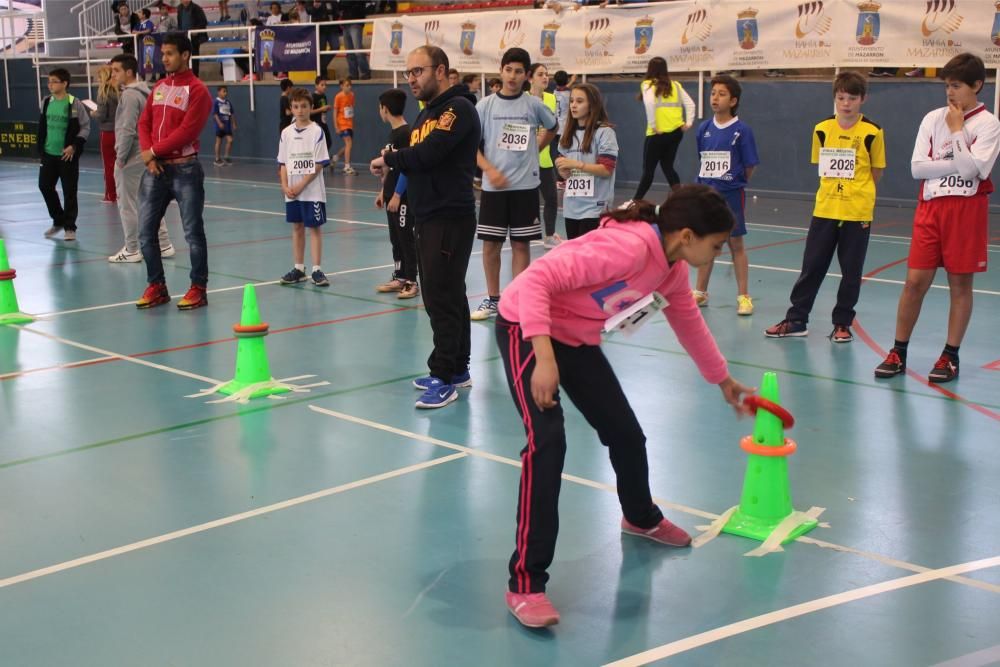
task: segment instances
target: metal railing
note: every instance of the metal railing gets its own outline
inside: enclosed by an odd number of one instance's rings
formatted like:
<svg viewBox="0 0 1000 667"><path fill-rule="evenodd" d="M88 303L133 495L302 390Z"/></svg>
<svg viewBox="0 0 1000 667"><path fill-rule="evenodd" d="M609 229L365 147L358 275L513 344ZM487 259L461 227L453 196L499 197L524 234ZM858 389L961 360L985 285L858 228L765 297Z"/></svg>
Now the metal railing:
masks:
<svg viewBox="0 0 1000 667"><path fill-rule="evenodd" d="M138 41L139 35L109 35L79 36L60 38L48 38L41 40L43 44L58 42L79 42L85 45L85 57L73 59L42 59L37 47L39 42L35 42L32 61L36 71L38 103L40 107L42 101L41 84L41 68L45 66L79 64L85 64L86 68L88 95L93 98L92 64L104 65L109 58L96 58L91 55L90 43L98 41L119 42L125 39L132 39L134 48L134 52L138 54Z"/></svg>

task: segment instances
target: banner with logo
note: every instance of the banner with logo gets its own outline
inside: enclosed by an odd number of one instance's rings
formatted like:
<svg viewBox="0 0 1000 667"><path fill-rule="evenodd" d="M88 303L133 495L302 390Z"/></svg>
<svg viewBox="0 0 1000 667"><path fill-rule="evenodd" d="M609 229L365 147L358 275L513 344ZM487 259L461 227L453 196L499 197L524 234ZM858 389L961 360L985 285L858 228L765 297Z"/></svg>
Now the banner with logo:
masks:
<svg viewBox="0 0 1000 667"><path fill-rule="evenodd" d="M25 121L0 121L0 157L37 157L37 147L38 123Z"/></svg>
<svg viewBox="0 0 1000 667"><path fill-rule="evenodd" d="M257 65L260 71L282 72L312 70L316 70L316 58L318 52L315 27L305 23L305 25L289 25L257 26L255 30L255 39L254 52Z"/></svg>
<svg viewBox="0 0 1000 667"><path fill-rule="evenodd" d="M403 71L408 52L424 44L438 45L448 53L451 66L463 72L498 73L500 58L505 50L518 45L549 68L578 73L643 73L649 58L659 56L666 58L672 71L859 66L941 66L954 55L967 50L982 57L988 66L1000 66L1000 0L769 0L758 2L743 0L682 0L639 7L588 7L575 11L533 10L430 15L408 15L374 20L372 63L373 68Z"/></svg>
<svg viewBox="0 0 1000 667"><path fill-rule="evenodd" d="M145 35L138 39L139 52L137 58L139 69L138 75L140 79L151 74L164 74L165 70L162 63L161 50L162 40L165 33L154 33Z"/></svg>

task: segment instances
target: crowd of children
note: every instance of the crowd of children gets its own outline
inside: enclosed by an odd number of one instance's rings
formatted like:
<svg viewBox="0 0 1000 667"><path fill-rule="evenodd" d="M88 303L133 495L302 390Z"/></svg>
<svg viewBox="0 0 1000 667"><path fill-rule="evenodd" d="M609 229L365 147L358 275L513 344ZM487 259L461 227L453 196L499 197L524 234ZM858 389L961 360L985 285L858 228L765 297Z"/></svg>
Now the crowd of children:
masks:
<svg viewBox="0 0 1000 667"><path fill-rule="evenodd" d="M560 387L606 444L617 477L624 532L678 548L690 544L689 534L666 519L651 498L643 431L598 344L611 322L637 328L656 309L663 314L706 381L719 385L725 401L738 408L751 389L733 379L702 315L714 260L727 244L734 264L737 315L753 314L746 247L745 190L760 161L752 129L739 116L742 86L728 74L711 78L711 115L694 130L698 156L697 184L682 185L673 165L679 143L693 123L693 102L659 58L652 58L639 91L647 119L642 178L633 198L616 208L614 198L620 143L599 88L555 71L552 94L547 70L520 47L506 50L485 98L477 95L479 77L461 77L438 47L424 46L411 52L405 76L422 107L412 130L404 116L407 95L398 88L378 96L379 118L390 127L383 151L370 165L382 182L374 206L386 211L394 271L376 290L410 300L422 293L435 335L429 375L414 382L424 392L416 407L441 408L457 399L456 388L469 386L469 321L492 318L511 396L525 427L515 549L510 560L507 606L522 624L535 628L559 622L559 614L545 592L555 548L559 483L566 447ZM912 152L911 173L921 184L905 281L898 305L894 344L874 374L887 379L906 371L908 348L925 296L939 266L947 271L950 299L945 346L927 379L947 383L959 376L959 350L972 314L973 277L987 268L989 178L1000 149L1000 121L978 100L987 73L980 57L962 53L942 68L948 104L925 115ZM877 185L887 162L882 126L862 113L868 87L864 75L842 71L832 81L833 115L816 123L811 135L811 156L819 181L798 277L784 318L763 333L777 339L807 336L812 307L835 254L842 270L829 340L849 344L875 212ZM116 131L121 123L139 125L139 141L124 132L108 150L117 157L105 197L119 200L126 242L114 262L148 261L151 285L138 305L144 309L169 301L158 258L173 253L161 217L169 195L152 193L164 172L176 179L196 167L197 142L181 143L192 121L155 102L142 108L150 91L136 76L136 59L122 55L108 69L111 82L97 114ZM322 227L326 221L325 168L344 156L343 173L350 175L356 102L350 77L342 79L332 105L326 96L327 80L319 75L313 93L282 81L278 175L292 232L292 266L279 283L330 285L322 267ZM90 132L87 111L67 92L69 73L54 69L40 119L40 187L53 223L44 235L75 241L77 161ZM230 164L236 121L226 86L220 86L210 116L215 126L215 165ZM192 270L191 309L206 305L207 263L198 200L184 224L189 246L203 245ZM463 290L474 230L481 242L487 295L471 314ZM643 200L659 164L672 191L660 206ZM512 279L501 298L501 249L510 240ZM154 93L193 79L184 59ZM561 183L566 240L556 237L557 181ZM472 184L475 165L483 171L480 209L475 220ZM154 113L178 125L172 140L153 124ZM543 239L550 251L532 264L529 243ZM330 110L342 146L331 156ZM136 196L157 199L136 216ZM311 263L307 272L304 253L308 235ZM65 207L54 189L62 180ZM453 192L440 191L442 181L454 184ZM688 267L698 269L693 290ZM182 41L168 55L191 47Z"/></svg>

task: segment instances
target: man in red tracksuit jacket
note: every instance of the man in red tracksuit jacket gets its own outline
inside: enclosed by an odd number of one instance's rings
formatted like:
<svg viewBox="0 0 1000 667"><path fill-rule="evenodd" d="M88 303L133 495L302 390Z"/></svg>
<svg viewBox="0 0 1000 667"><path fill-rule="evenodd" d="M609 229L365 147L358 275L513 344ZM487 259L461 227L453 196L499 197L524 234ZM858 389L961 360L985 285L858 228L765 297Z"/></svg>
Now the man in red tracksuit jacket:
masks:
<svg viewBox="0 0 1000 667"><path fill-rule="evenodd" d="M212 110L212 99L206 87L189 68L192 44L184 33L170 33L163 39L161 53L167 77L156 84L148 98L138 123L139 145L146 170L142 176L139 193L139 232L141 252L146 263L148 286L136 305L140 309L154 307L171 301L164 275L158 236L160 222L171 199L177 200L191 262L190 288L178 304L178 309L189 310L207 305L206 287L208 278L207 245L204 229L204 173L198 159L199 135Z"/></svg>

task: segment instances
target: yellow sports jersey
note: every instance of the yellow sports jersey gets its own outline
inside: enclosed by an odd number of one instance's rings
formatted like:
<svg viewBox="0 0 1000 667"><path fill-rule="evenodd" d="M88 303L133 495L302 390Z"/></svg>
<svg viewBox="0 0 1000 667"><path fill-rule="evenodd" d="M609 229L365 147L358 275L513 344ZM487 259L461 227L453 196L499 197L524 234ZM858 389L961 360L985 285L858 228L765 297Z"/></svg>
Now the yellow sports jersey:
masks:
<svg viewBox="0 0 1000 667"><path fill-rule="evenodd" d="M852 127L847 129L841 128L834 115L816 124L812 137L811 162L817 165L820 178L813 215L817 217L848 221L872 221L877 188L870 172L873 168L884 169L886 165L884 138L882 128L862 115Z"/></svg>

